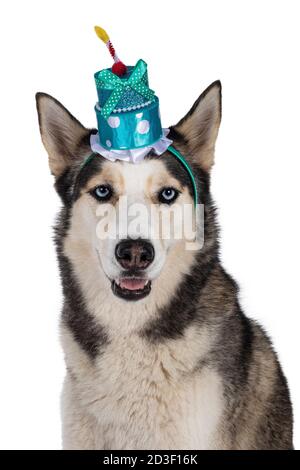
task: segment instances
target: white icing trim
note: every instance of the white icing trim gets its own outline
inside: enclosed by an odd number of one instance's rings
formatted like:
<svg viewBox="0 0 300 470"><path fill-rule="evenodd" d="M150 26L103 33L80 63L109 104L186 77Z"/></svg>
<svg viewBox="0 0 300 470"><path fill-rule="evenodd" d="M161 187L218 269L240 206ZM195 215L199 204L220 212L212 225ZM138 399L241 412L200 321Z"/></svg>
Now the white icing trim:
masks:
<svg viewBox="0 0 300 470"><path fill-rule="evenodd" d="M92 134L90 138L90 142L92 151L98 154L111 161L119 160L134 163L140 162L152 151L158 156L165 152L169 146L174 142L166 137L169 133L169 129L163 129L163 134L162 138L157 141L149 146L136 149L128 150L108 150L101 145L99 139L99 134Z"/></svg>

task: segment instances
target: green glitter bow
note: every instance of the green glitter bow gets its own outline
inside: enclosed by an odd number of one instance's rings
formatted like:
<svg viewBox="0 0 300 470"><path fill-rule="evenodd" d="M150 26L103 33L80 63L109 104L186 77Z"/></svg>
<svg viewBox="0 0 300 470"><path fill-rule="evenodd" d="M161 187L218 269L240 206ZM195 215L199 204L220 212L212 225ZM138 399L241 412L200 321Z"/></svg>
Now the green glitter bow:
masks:
<svg viewBox="0 0 300 470"><path fill-rule="evenodd" d="M123 95L128 89L132 89L144 97L148 100L152 100L154 96L154 91L150 89L143 83L142 79L147 69L147 65L141 58L135 66L130 76L127 80L123 80L109 70L103 70L99 72L97 79L102 82L102 86L107 89L112 90L112 92L102 108L101 111L102 116L106 119L108 118Z"/></svg>

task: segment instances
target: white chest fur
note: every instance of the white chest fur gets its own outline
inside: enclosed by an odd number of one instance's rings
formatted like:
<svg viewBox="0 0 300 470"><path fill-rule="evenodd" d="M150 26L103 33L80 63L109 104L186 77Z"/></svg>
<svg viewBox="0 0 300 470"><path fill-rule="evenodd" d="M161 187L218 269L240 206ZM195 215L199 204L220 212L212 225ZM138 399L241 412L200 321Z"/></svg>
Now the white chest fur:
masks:
<svg viewBox="0 0 300 470"><path fill-rule="evenodd" d="M63 331L63 345L65 350L67 366L74 372L76 379L65 387L63 404L66 429L63 434L68 435L66 447L70 448L78 446L96 448L123 449L211 449L218 446L218 430L220 425L222 412L222 388L219 376L213 371L206 368L199 369L199 362L208 349L208 344L203 335L198 332L194 328L190 328L182 339L172 340L160 345L153 345L137 335L116 338L106 345L102 354L92 363L76 344L68 331ZM78 429L78 423L73 422L72 415L86 424L89 421L88 431L83 435L85 444L81 444L77 437L76 444L71 442L73 431L70 427Z"/></svg>

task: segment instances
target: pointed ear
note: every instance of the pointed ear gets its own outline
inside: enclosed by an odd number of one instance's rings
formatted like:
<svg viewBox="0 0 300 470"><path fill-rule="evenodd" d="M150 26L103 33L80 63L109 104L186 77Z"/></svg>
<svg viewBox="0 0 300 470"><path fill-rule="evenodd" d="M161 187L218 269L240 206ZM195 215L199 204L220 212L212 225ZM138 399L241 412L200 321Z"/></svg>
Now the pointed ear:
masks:
<svg viewBox="0 0 300 470"><path fill-rule="evenodd" d="M214 162L214 150L221 119L221 81L216 81L211 84L200 96L186 116L175 126L171 129L174 133L174 138L187 147L186 151L192 161L201 166L204 170L209 171Z"/></svg>
<svg viewBox="0 0 300 470"><path fill-rule="evenodd" d="M91 130L87 129L73 116L69 112L66 108L54 98L44 93L36 93L36 99L39 123L42 140L49 157L49 164L51 172L57 179L67 168L77 161L82 159L87 153L91 151L89 143L89 138Z"/></svg>

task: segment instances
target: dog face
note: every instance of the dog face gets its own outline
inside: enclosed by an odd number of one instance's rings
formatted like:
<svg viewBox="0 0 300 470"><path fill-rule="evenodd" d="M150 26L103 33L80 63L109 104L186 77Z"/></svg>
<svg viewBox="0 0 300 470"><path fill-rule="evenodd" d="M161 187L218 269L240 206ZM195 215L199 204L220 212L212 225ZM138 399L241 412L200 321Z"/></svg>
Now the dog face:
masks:
<svg viewBox="0 0 300 470"><path fill-rule="evenodd" d="M55 185L64 205L61 218L64 229L59 228L59 252L69 260L83 290L93 297L93 293L102 291L103 297L122 308L131 301L139 305L149 302L158 306L163 305L179 284L181 277L189 272L196 258L196 253L187 250L187 233L181 229L184 222L195 229L193 189L190 177L182 166L168 151L160 157L151 154L142 162L135 164L119 161L111 162L100 156L94 156L87 164L83 164L92 151L89 144L90 134L96 131L86 129L57 101L48 95L39 93L36 98L42 139L49 156L49 165L56 181ZM213 163L215 142L221 118L221 87L219 82L215 82L201 95L187 115L175 126L171 127L169 136L174 142L175 147L188 159L197 181L199 193L199 203L209 203L208 174ZM207 240L203 245L209 243L210 233L206 230ZM207 212L205 220L210 221Z"/></svg>
<svg viewBox="0 0 300 470"><path fill-rule="evenodd" d="M89 240L98 256L100 266L111 283L113 294L127 300L139 300L147 296L151 291L152 284L159 276L165 264L166 256L170 249L178 249L177 245L182 244L183 238L175 239L173 221L180 225L183 217L183 205L193 207L193 200L188 188L177 178L170 173L163 162L154 157L134 166L130 163L102 161L100 170L94 174L80 190L80 195L73 208L73 217L77 219L85 240Z"/></svg>

